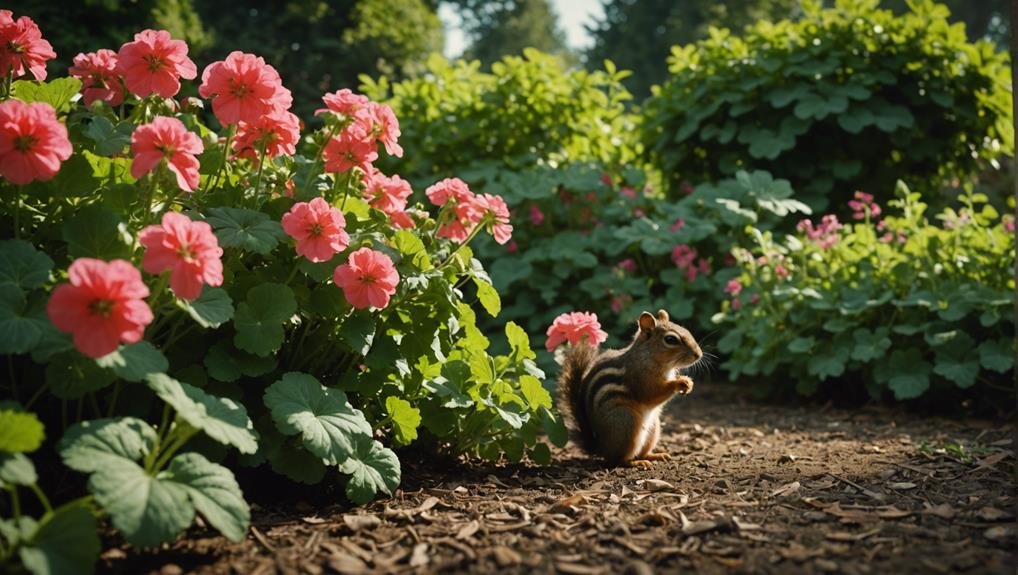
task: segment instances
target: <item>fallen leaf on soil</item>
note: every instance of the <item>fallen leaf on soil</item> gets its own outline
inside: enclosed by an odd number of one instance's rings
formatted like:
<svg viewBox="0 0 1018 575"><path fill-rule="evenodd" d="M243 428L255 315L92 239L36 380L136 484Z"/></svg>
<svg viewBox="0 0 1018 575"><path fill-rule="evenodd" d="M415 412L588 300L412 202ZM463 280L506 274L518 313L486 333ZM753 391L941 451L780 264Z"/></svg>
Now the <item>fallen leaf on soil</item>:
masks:
<svg viewBox="0 0 1018 575"><path fill-rule="evenodd" d="M421 567L427 565L429 562L429 557L427 553L428 547L428 543L420 543L414 546L409 562L409 565L413 567Z"/></svg>
<svg viewBox="0 0 1018 575"><path fill-rule="evenodd" d="M717 521L711 520L705 520L689 521L685 514L680 511L681 530L684 535L693 535L714 530L718 528L721 524Z"/></svg>
<svg viewBox="0 0 1018 575"><path fill-rule="evenodd" d="M343 516L343 522L351 531L356 532L363 530L368 530L373 529L381 524L381 520L375 515L368 514L360 515L347 514Z"/></svg>
<svg viewBox="0 0 1018 575"><path fill-rule="evenodd" d="M413 510L413 513L418 514L429 510L435 507L440 501L437 497L431 496L426 499L422 504Z"/></svg>
<svg viewBox="0 0 1018 575"><path fill-rule="evenodd" d="M479 522L474 519L459 529L456 535L456 539L466 539L472 536L479 530L480 526Z"/></svg>
<svg viewBox="0 0 1018 575"><path fill-rule="evenodd" d="M503 568L518 565L522 562L522 558L519 553L507 547L499 545L492 549L492 554L497 564Z"/></svg>
<svg viewBox="0 0 1018 575"><path fill-rule="evenodd" d="M641 486L652 492L674 489L674 486L669 482L657 479L641 479L636 482L636 486Z"/></svg>
<svg viewBox="0 0 1018 575"><path fill-rule="evenodd" d="M942 503L942 504L923 510L924 514L934 515L947 520L953 519L956 514L955 510L949 503Z"/></svg>
<svg viewBox="0 0 1018 575"><path fill-rule="evenodd" d="M880 527L869 531L858 533L834 532L825 534L825 537L829 540L847 542L860 541L880 532Z"/></svg>
<svg viewBox="0 0 1018 575"><path fill-rule="evenodd" d="M758 530L762 529L762 525L743 521L736 516L732 516L732 520L735 526L741 531L745 531Z"/></svg>
<svg viewBox="0 0 1018 575"><path fill-rule="evenodd" d="M888 488L899 490L906 490L915 488L917 485L911 482L891 482L887 484Z"/></svg>
<svg viewBox="0 0 1018 575"><path fill-rule="evenodd" d="M1013 539L1017 533L1014 525L1000 525L988 529L984 532L984 536L988 539L995 542L1004 542Z"/></svg>
<svg viewBox="0 0 1018 575"><path fill-rule="evenodd" d="M303 517L302 520L306 523L313 525L316 525L328 522L326 519L321 518L317 516L311 516L309 517Z"/></svg>
<svg viewBox="0 0 1018 575"><path fill-rule="evenodd" d="M370 572L369 571L368 565L361 560L351 555L343 554L334 554L329 557L326 562L329 568L339 573L352 575Z"/></svg>
<svg viewBox="0 0 1018 575"><path fill-rule="evenodd" d="M555 503L549 510L552 512L561 512L574 513L578 511L578 506L589 502L586 496L582 494L575 494L564 498Z"/></svg>
<svg viewBox="0 0 1018 575"><path fill-rule="evenodd" d="M773 491L771 494L772 497L784 497L789 496L795 493L799 490L801 486L798 481L795 481L784 485Z"/></svg>
<svg viewBox="0 0 1018 575"><path fill-rule="evenodd" d="M817 557L823 554L823 551L819 549L810 549L799 543L792 541L787 549L779 549L778 552L783 558L801 563L813 557Z"/></svg>
<svg viewBox="0 0 1018 575"><path fill-rule="evenodd" d="M900 509L893 507L877 511L877 517L884 519L898 519L911 516L913 511Z"/></svg>
<svg viewBox="0 0 1018 575"><path fill-rule="evenodd" d="M978 510L976 516L983 521L992 522L1006 520L1011 518L1014 516L1010 512L987 506Z"/></svg>
<svg viewBox="0 0 1018 575"><path fill-rule="evenodd" d="M559 572L571 575L596 575L604 572L604 568L571 563L560 563L556 563L556 568Z"/></svg>

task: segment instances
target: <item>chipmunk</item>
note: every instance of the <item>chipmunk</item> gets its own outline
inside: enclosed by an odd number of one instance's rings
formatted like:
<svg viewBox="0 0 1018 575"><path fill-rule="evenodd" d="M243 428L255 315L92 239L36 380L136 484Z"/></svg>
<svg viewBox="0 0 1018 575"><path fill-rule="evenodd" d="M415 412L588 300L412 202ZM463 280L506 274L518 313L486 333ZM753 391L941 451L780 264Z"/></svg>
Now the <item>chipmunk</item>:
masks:
<svg viewBox="0 0 1018 575"><path fill-rule="evenodd" d="M678 368L690 366L702 358L702 351L689 331L671 321L666 311L660 310L656 317L648 312L641 313L632 343L624 349L599 350L589 345L576 345L567 350L559 376L558 389L560 409L572 418L575 427L574 437L584 451L604 457L610 464L634 467L649 467L653 462L671 458L667 453L654 451L660 436L660 412L666 402L677 393L689 394L695 385L690 378L677 373Z"/></svg>

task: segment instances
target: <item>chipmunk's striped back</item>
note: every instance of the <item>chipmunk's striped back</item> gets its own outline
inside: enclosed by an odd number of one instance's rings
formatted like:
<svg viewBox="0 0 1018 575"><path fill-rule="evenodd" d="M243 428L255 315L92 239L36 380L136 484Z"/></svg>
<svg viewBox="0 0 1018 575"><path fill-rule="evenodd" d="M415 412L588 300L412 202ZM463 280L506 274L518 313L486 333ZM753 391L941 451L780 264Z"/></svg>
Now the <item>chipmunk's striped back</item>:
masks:
<svg viewBox="0 0 1018 575"><path fill-rule="evenodd" d="M597 453L597 438L591 423L591 414L595 413L607 400L630 393L625 385L625 368L622 355L616 350L601 352L590 346L580 345L571 347L566 353L560 374L558 387L560 410L569 415L573 421L573 438L585 452L592 454Z"/></svg>

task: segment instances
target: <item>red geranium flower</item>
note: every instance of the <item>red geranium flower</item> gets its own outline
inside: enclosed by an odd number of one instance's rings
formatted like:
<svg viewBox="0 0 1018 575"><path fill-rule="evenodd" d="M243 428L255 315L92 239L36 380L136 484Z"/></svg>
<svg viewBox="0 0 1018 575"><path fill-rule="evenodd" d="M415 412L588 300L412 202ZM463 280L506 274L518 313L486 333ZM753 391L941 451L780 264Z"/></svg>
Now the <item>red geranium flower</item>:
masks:
<svg viewBox="0 0 1018 575"><path fill-rule="evenodd" d="M233 142L232 147L237 156L257 160L263 148L266 157L271 158L281 155L293 155L296 151L296 145L299 139L299 119L293 114L285 110L275 109L249 122L241 121L238 127L237 134Z"/></svg>
<svg viewBox="0 0 1018 575"><path fill-rule="evenodd" d="M316 110L314 115L318 115L328 112L332 112L352 117L367 106L371 102L366 96L355 93L348 89L342 89L332 93L328 93L323 96L323 100L327 107Z"/></svg>
<svg viewBox="0 0 1018 575"><path fill-rule="evenodd" d="M368 200L371 206L389 215L393 225L398 228L409 228L415 225L413 221L406 212L407 199L413 194L410 183L397 175L390 177L371 167L363 176L365 187L363 197Z"/></svg>
<svg viewBox="0 0 1018 575"><path fill-rule="evenodd" d="M588 312L570 312L557 316L547 331L546 350L551 351L563 343L567 342L573 345L584 343L595 347L607 339L607 333L602 330L596 314Z"/></svg>
<svg viewBox="0 0 1018 575"><path fill-rule="evenodd" d="M358 167L366 171L378 157L377 148L374 138L366 132L362 125L355 123L346 127L338 136L330 138L323 152L324 170L331 173L346 172L354 167Z"/></svg>
<svg viewBox="0 0 1018 575"><path fill-rule="evenodd" d="M212 98L213 111L219 121L224 125L235 124L242 121L253 122L275 109L282 110L288 109L292 103L290 91L283 87L281 79L275 68L265 62L263 58L235 50L229 54L225 60L212 63L203 71L199 94L205 98Z"/></svg>
<svg viewBox="0 0 1018 575"><path fill-rule="evenodd" d="M143 229L137 239L146 249L141 267L148 273L158 274L171 269L170 287L180 299L193 300L200 296L204 284L219 286L223 281L222 251L209 223L193 221L186 216L175 212L168 212L163 215L161 225L152 225Z"/></svg>
<svg viewBox="0 0 1018 575"><path fill-rule="evenodd" d="M15 78L31 73L36 80L43 81L47 78L46 61L55 58L56 55L49 42L42 38L40 29L32 19L26 16L22 16L15 20L10 10L0 10L0 77L12 72Z"/></svg>
<svg viewBox="0 0 1018 575"><path fill-rule="evenodd" d="M284 231L297 241L296 249L297 253L312 262L328 261L333 255L346 249L350 239L345 230L346 221L342 213L319 196L308 202L301 202L294 205L289 212L283 215L281 222Z"/></svg>
<svg viewBox="0 0 1018 575"><path fill-rule="evenodd" d="M0 174L14 184L23 185L36 180L49 181L59 170L62 162L71 157L72 149L66 127L57 119L55 111L49 104L39 102L27 104L18 100L9 100L0 104Z"/></svg>
<svg viewBox="0 0 1018 575"><path fill-rule="evenodd" d="M124 76L126 86L131 92L140 97L156 94L164 98L174 97L180 89L180 78L193 79L197 76L197 67L188 56L188 47L184 41L172 39L168 31L148 29L136 34L133 41L123 44L118 53L117 72Z"/></svg>
<svg viewBox="0 0 1018 575"><path fill-rule="evenodd" d="M354 308L361 309L369 307L384 308L389 304L391 295L395 293L399 276L392 261L386 254L367 248L361 248L350 255L348 262L337 267L333 274L334 283L343 289L346 298Z"/></svg>
<svg viewBox="0 0 1018 575"><path fill-rule="evenodd" d="M175 118L159 116L151 122L136 128L132 135L132 150L134 157L131 167L132 177L140 178L154 169L165 159L167 166L176 177L178 187L192 193L199 183L199 162L195 156L203 151L202 142L196 134L188 131L181 121Z"/></svg>
<svg viewBox="0 0 1018 575"><path fill-rule="evenodd" d="M79 53L73 60L73 64L69 69L70 75L82 81L82 92L85 104L89 106L96 101L102 101L112 106L118 106L124 101L125 91L123 80L117 73L117 53L104 48L92 53Z"/></svg>
<svg viewBox="0 0 1018 575"><path fill-rule="evenodd" d="M115 351L120 342L130 344L142 340L145 326L153 320L152 311L144 300L149 294L149 290L142 281L140 272L127 261L118 259L110 262L88 258L79 258L72 263L68 271L70 283L58 286L53 292L47 304L47 313L56 329L73 334L74 344L80 352L90 357L101 357Z"/></svg>

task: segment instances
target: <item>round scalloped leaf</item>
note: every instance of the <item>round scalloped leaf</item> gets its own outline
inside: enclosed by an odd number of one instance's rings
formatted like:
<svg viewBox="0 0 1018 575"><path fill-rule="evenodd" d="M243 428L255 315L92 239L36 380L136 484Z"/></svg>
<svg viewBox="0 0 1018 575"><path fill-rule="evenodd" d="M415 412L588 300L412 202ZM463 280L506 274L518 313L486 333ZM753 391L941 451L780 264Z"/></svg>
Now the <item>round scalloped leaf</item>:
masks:
<svg viewBox="0 0 1018 575"><path fill-rule="evenodd" d="M239 349L264 357L279 349L283 341L285 334L282 324L297 311L297 303L292 290L283 284L266 283L250 289L247 294L246 300L238 305L234 318L234 327L236 331L234 342Z"/></svg>
<svg viewBox="0 0 1018 575"><path fill-rule="evenodd" d="M21 453L14 453L0 452L0 488L9 485L31 485L37 482L38 477L32 461L28 457Z"/></svg>
<svg viewBox="0 0 1018 575"><path fill-rule="evenodd" d="M408 401L394 396L386 397L385 404L386 411L392 422L398 444L406 445L417 439L418 435L417 430L421 422L420 410L412 406Z"/></svg>
<svg viewBox="0 0 1018 575"><path fill-rule="evenodd" d="M291 372L283 375L281 379L268 387L264 395L264 402L281 432L287 435L301 435L305 447L314 454L331 464L339 463L352 455L359 437L371 437L372 429L360 410L354 409L348 402L344 392L322 386L317 379L305 373Z"/></svg>
<svg viewBox="0 0 1018 575"><path fill-rule="evenodd" d="M169 368L169 364L163 353L147 341L141 341L134 344L122 346L117 350L96 360L97 364L102 367L111 369L120 377L128 381L139 382L149 375L165 372Z"/></svg>
<svg viewBox="0 0 1018 575"><path fill-rule="evenodd" d="M0 354L22 354L32 351L39 345L50 326L41 302L36 302L30 306L26 300L24 294L18 286L8 283L0 283Z"/></svg>
<svg viewBox="0 0 1018 575"><path fill-rule="evenodd" d="M369 437L361 437L357 440L355 453L340 464L339 469L350 476L346 488L346 494L351 501L361 504L371 501L379 491L391 495L401 481L400 463L395 453Z"/></svg>
<svg viewBox="0 0 1018 575"><path fill-rule="evenodd" d="M162 399L173 407L178 416L194 427L203 431L210 437L220 443L234 446L242 453L254 454L257 450L257 439L253 425L244 407L231 399L214 396L192 385L180 382L164 374L151 374L146 379L148 386Z"/></svg>
<svg viewBox="0 0 1018 575"><path fill-rule="evenodd" d="M36 250L32 244L22 240L1 240L0 245L0 285L9 284L26 291L30 290L41 285L47 281L54 264L53 260L44 253Z"/></svg>
<svg viewBox="0 0 1018 575"><path fill-rule="evenodd" d="M15 453L36 451L43 442L45 435L43 425L33 413L23 412L8 408L0 411L0 451Z"/></svg>
<svg viewBox="0 0 1018 575"><path fill-rule="evenodd" d="M270 253L276 246L280 240L286 237L280 223L270 219L268 215L257 211L247 209L226 207L208 209L207 222L213 227L219 243L223 248L234 247L265 255Z"/></svg>
<svg viewBox="0 0 1018 575"><path fill-rule="evenodd" d="M985 368L1002 373L1005 373L1013 368L1014 364L1014 340L1010 339L1001 339L994 341L985 341L978 347L980 362Z"/></svg>
<svg viewBox="0 0 1018 575"><path fill-rule="evenodd" d="M65 464L75 470L88 473L95 472L110 464L125 460L137 461L150 452L157 440L157 434L149 424L132 416L114 419L101 419L81 422L69 428L59 442L58 450Z"/></svg>
<svg viewBox="0 0 1018 575"><path fill-rule="evenodd" d="M46 365L45 378L51 393L61 399L78 399L90 393L104 388L114 383L117 378L114 373L101 367L97 362L76 352L57 355Z"/></svg>
<svg viewBox="0 0 1018 575"><path fill-rule="evenodd" d="M123 533L128 542L135 546L146 547L172 541L192 523L195 510L186 487L178 483L149 475L135 462L122 458L109 460L92 474L88 484L90 492L109 515L114 526Z"/></svg>
<svg viewBox="0 0 1018 575"><path fill-rule="evenodd" d="M61 507L44 517L30 538L19 550L19 555L24 566L35 575L76 575L93 573L95 563L101 548L95 517L87 505L82 502L76 502Z"/></svg>
<svg viewBox="0 0 1018 575"><path fill-rule="evenodd" d="M204 516L207 521L229 539L236 542L243 539L250 523L250 509L232 472L225 467L209 461L203 456L197 453L186 453L174 457L166 471L160 474L160 479L170 480L183 486L188 494L196 510Z"/></svg>
<svg viewBox="0 0 1018 575"><path fill-rule="evenodd" d="M232 318L234 314L234 309L232 300L224 289L215 287L205 286L198 298L192 301L178 300L178 305L184 309L190 316L204 328L217 328Z"/></svg>

